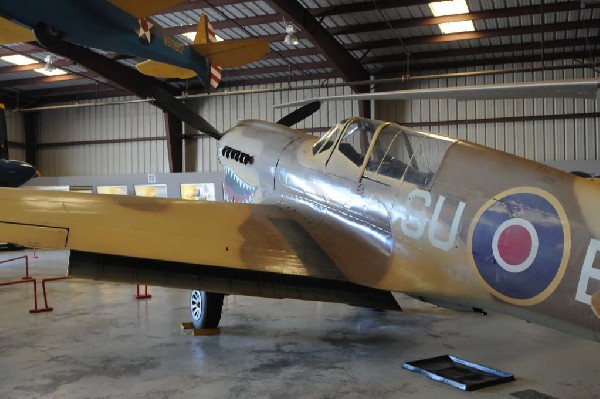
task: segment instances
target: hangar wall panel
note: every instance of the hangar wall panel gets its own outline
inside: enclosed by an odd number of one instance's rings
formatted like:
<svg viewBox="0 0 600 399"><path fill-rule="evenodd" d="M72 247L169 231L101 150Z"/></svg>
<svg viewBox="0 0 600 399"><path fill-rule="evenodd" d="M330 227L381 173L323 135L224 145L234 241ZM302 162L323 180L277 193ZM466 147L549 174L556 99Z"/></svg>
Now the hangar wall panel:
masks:
<svg viewBox="0 0 600 399"><path fill-rule="evenodd" d="M376 117L413 125L420 129L471 141L539 161L597 160L600 150L600 130L598 116L593 114L599 112L598 102L594 100L572 99L518 99L516 100L492 100L470 101L442 100L424 100L385 102L377 102ZM505 83L594 77L594 72L588 68L575 68L562 69L562 62L558 61L553 64L547 62L545 71L506 73L488 75L457 77L446 79L414 80L407 88L434 88L438 87ZM495 69L528 69L533 65L504 65ZM459 71L433 71L434 74L453 72L473 72L481 69L472 68Z"/></svg>
<svg viewBox="0 0 600 399"><path fill-rule="evenodd" d="M159 109L147 103L130 103L116 105L59 109L41 112L41 125L39 138L38 163L45 176L76 176L157 173L165 173L169 170L163 113ZM287 88L287 84L268 85L234 88L230 91L266 91L262 92L203 97L188 100L189 104L220 131L225 131L236 124L239 119L257 118L275 121L292 110L273 110L274 104L318 96L350 93L351 89L347 87L319 87L321 81L308 81L294 84L310 88L292 91L277 91ZM216 141L206 136L185 140L185 171L209 172L222 170L217 160ZM296 126L318 134L327 131L331 125L358 112L355 103L345 102L324 104L321 111ZM133 98L116 98L103 100L104 102L129 100ZM187 128L185 133L197 133Z"/></svg>
<svg viewBox="0 0 600 399"><path fill-rule="evenodd" d="M38 162L40 168L46 176L74 175L101 175L147 173L154 173L168 171L168 160L166 148L164 121L162 111L147 103L133 103L106 106L70 108L46 111L41 112L41 123L38 141L40 145L38 152ZM123 101L129 98L115 98L107 101Z"/></svg>
<svg viewBox="0 0 600 399"><path fill-rule="evenodd" d="M6 120L8 132L8 139L9 143L16 143L20 144L19 146L9 145L9 158L12 159L25 161L25 151L23 145L25 141L25 132L24 128L23 115L20 113L13 112L9 110L5 110Z"/></svg>

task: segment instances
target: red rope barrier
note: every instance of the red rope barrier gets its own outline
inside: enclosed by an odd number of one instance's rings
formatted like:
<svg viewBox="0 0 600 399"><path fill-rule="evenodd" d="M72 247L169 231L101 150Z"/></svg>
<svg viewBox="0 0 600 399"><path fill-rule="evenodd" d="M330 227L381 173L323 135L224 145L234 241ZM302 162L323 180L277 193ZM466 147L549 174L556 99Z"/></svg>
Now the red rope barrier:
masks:
<svg viewBox="0 0 600 399"><path fill-rule="evenodd" d="M24 255L24 256L17 257L1 261L0 260L0 264L6 263L14 261L14 260L25 259L25 276L21 279L25 280L29 280L33 278L29 275L29 268L28 255Z"/></svg>

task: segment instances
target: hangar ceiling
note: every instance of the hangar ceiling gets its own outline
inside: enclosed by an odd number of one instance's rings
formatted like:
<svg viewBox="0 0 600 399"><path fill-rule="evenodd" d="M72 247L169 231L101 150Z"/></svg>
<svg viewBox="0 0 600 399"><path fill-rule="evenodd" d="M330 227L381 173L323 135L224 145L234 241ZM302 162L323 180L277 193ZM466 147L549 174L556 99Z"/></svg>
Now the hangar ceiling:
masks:
<svg viewBox="0 0 600 399"><path fill-rule="evenodd" d="M340 78L347 82L367 80L371 75L378 78L417 76L433 71L515 64L524 68L549 64L555 60L564 60L565 65L595 68L600 40L600 1L592 0L553 1L549 0L468 0L468 13L434 17L427 0L362 0L358 1L314 0L265 0L259 1L197 0L184 2L152 18L186 43L191 42L182 33L195 31L199 13L205 13L212 22L217 34L225 39L259 37L270 41L270 50L264 58L247 66L224 70L221 88L322 79ZM68 73L57 76L43 76L33 70L45 66L45 59L50 53L35 42L0 46L0 56L22 54L38 60L37 64L19 66L0 60L0 100L14 107L24 109L63 102L129 95L128 91L94 71L58 55L54 64ZM469 32L442 34L439 23L472 20L474 30ZM185 81L166 81L176 92L197 93L205 90L196 79ZM132 67L141 60L126 55L97 51L110 60ZM290 22L298 28L299 44L285 44L286 27Z"/></svg>

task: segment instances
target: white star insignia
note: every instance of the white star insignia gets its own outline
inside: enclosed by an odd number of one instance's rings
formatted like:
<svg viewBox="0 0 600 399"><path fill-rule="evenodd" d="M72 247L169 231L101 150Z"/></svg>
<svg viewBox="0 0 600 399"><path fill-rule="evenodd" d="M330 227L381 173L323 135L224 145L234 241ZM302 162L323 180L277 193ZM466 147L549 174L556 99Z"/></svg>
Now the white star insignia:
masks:
<svg viewBox="0 0 600 399"><path fill-rule="evenodd" d="M138 36L140 39L144 39L149 45L151 42L151 29L154 25L152 23L145 19L139 19L138 22L138 28L137 32Z"/></svg>

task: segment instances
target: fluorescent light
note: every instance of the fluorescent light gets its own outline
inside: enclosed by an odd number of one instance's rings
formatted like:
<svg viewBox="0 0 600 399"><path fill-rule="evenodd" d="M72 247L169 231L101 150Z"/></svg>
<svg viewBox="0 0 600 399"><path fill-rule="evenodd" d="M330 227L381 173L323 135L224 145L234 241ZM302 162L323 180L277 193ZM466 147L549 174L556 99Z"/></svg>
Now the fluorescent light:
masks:
<svg viewBox="0 0 600 399"><path fill-rule="evenodd" d="M4 56L0 57L1 60L17 65L29 65L37 63L39 63L39 61L26 56L20 55L16 54L18 55L12 55Z"/></svg>
<svg viewBox="0 0 600 399"><path fill-rule="evenodd" d="M448 15L465 14L469 13L470 11L465 0L454 0L450 1L441 1L429 3L429 6L435 18ZM462 32L470 32L475 31L474 23L470 20L463 21L442 23L438 24L443 34L457 33Z"/></svg>
<svg viewBox="0 0 600 399"><path fill-rule="evenodd" d="M188 32L181 34L184 36L190 40L190 41L194 42L196 35L197 32L193 31L194 32ZM224 39L218 35L215 34L216 40L217 42L224 41Z"/></svg>
<svg viewBox="0 0 600 399"><path fill-rule="evenodd" d="M441 1L429 3L429 6L434 16L436 17L448 15L463 14L469 13L469 9L467 5L465 0L453 0L449 1Z"/></svg>
<svg viewBox="0 0 600 399"><path fill-rule="evenodd" d="M53 70L47 70L49 69L45 67L43 68L34 69L35 72L46 75L47 76L54 76L67 74L67 72L61 69L57 68L51 69Z"/></svg>
<svg viewBox="0 0 600 399"><path fill-rule="evenodd" d="M451 22L439 24L440 30L441 28L442 33L446 34L455 33L466 32L470 32L475 31L474 23L470 20L465 20L467 21Z"/></svg>

